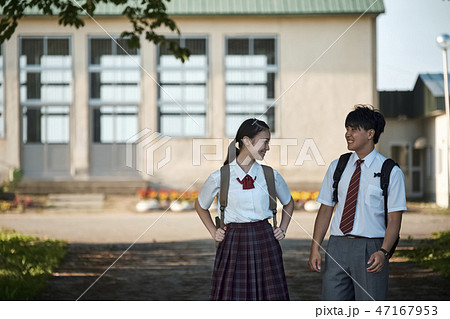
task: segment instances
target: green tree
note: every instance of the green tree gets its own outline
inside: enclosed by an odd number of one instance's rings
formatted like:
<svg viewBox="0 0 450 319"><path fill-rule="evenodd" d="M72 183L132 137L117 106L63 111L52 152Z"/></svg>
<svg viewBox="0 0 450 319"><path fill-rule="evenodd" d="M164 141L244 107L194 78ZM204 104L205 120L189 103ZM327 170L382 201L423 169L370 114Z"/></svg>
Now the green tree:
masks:
<svg viewBox="0 0 450 319"><path fill-rule="evenodd" d="M1 13L0 28L0 44L9 39L15 31L20 19L26 14L24 12L26 8L38 8L43 15L50 16L58 16L58 24L66 26L73 26L77 29L84 26L85 24L82 18L88 16L95 17L95 11L98 4L102 3L114 5L123 8L122 15L127 17L132 27L131 31L123 31L120 37L128 39L128 45L133 48L140 48L140 36L144 34L146 40L167 47L169 51L173 53L175 57L180 59L184 62L190 55L189 49L181 48L176 41L172 41L157 32L160 27L167 27L172 31L179 35L180 31L176 24L167 14L165 2L171 0L61 0L0 0Z"/></svg>

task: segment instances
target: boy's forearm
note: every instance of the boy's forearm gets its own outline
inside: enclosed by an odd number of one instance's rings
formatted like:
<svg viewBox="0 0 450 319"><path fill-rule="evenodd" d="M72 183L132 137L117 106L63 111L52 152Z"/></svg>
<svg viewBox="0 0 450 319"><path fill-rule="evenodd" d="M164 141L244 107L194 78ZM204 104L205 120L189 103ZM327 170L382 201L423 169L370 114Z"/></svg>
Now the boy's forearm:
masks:
<svg viewBox="0 0 450 319"><path fill-rule="evenodd" d="M318 212L315 223L314 228L313 238L311 246L311 249L318 249L320 244L322 243L330 223L333 210L333 207L322 204Z"/></svg>

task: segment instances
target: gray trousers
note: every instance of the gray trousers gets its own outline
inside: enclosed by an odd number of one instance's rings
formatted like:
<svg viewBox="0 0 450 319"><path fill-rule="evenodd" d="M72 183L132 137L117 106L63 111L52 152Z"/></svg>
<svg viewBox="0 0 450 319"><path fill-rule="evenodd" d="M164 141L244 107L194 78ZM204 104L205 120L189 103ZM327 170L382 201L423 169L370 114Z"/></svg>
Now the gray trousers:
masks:
<svg viewBox="0 0 450 319"><path fill-rule="evenodd" d="M389 272L389 263L387 260L379 273L370 273L365 270L369 266L367 263L371 255L380 249L384 239L376 238L355 238L336 236L330 236L323 272L322 297L323 301L347 301L351 300L366 301L376 300L379 301L386 300L387 296Z"/></svg>

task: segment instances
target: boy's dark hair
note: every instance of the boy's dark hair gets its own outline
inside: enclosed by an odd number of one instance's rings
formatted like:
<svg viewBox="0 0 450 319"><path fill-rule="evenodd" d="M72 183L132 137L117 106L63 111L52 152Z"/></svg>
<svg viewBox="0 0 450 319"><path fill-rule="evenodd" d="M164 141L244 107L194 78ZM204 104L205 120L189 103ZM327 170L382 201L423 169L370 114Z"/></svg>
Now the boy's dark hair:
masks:
<svg viewBox="0 0 450 319"><path fill-rule="evenodd" d="M380 136L384 129L385 125L385 121L384 117L378 110L374 109L372 105L356 104L354 110L347 115L345 122L345 127L360 128L366 130L375 129L374 139L373 137L374 144L377 144Z"/></svg>
<svg viewBox="0 0 450 319"><path fill-rule="evenodd" d="M251 118L244 121L240 126L232 143L229 145L227 157L224 163L224 165L231 163L239 154L240 150L243 145L243 138L246 136L250 138L254 138L259 132L266 130L270 130L269 126L263 121L259 120L255 118ZM238 149L235 145L237 141L239 147Z"/></svg>

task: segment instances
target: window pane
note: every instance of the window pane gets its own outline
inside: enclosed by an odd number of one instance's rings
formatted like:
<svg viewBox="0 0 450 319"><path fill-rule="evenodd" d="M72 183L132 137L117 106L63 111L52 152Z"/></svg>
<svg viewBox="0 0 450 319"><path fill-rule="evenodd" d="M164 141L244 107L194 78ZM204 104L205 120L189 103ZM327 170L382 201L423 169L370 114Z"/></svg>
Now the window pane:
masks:
<svg viewBox="0 0 450 319"><path fill-rule="evenodd" d="M140 97L139 86L115 85L102 85L100 88L100 98L102 102L111 103L117 103L121 102L126 103L134 103L132 102L138 103Z"/></svg>
<svg viewBox="0 0 450 319"><path fill-rule="evenodd" d="M116 122L115 124L117 128L116 132L115 141L118 142L125 142L138 133L138 124L137 111L137 107L129 107L123 108L122 106L122 110L116 110L120 112L116 117Z"/></svg>
<svg viewBox="0 0 450 319"><path fill-rule="evenodd" d="M161 84L166 83L180 83L184 80L182 78L183 72L178 70L174 70L176 71L165 71L161 73L159 81Z"/></svg>
<svg viewBox="0 0 450 319"><path fill-rule="evenodd" d="M274 132L274 110L272 104L275 97L275 77L276 71L275 46L275 38L256 38L251 37L243 39L243 38L227 39L228 49L225 60L226 88L226 131L228 136L234 136L237 129L242 121L250 117L260 117L263 113L266 122Z"/></svg>
<svg viewBox="0 0 450 319"><path fill-rule="evenodd" d="M100 90L101 84L100 77L100 73L96 72L90 72L89 76L90 78L90 98L93 99L99 99L100 97Z"/></svg>
<svg viewBox="0 0 450 319"><path fill-rule="evenodd" d="M133 49L129 47L128 42L126 39L117 39L117 45L115 42L114 44L116 47L116 51L118 55L136 55L138 54L138 50L137 48L133 48Z"/></svg>
<svg viewBox="0 0 450 319"><path fill-rule="evenodd" d="M41 117L42 137L42 142L53 143L69 143L69 107L44 107L43 109L45 113L43 117Z"/></svg>
<svg viewBox="0 0 450 319"><path fill-rule="evenodd" d="M193 102L191 101L198 102L202 102L206 100L206 90L205 86L199 86L201 85L194 86L190 85L186 85L184 91L184 101L189 102Z"/></svg>
<svg viewBox="0 0 450 319"><path fill-rule="evenodd" d="M25 100L30 99L40 99L41 97L41 90L40 73L27 73L27 78L26 87L27 87Z"/></svg>
<svg viewBox="0 0 450 319"><path fill-rule="evenodd" d="M25 130L24 135L24 142L29 143L41 143L41 108L34 109L28 108L24 108L23 114L24 122L23 122Z"/></svg>
<svg viewBox="0 0 450 319"><path fill-rule="evenodd" d="M160 117L159 122L159 130L164 134L172 136L203 136L206 132L206 115L207 93L206 84L208 72L208 61L206 53L207 49L207 42L205 38L197 38L181 37L179 42L182 47L186 47L191 50L191 55L188 61L183 64L164 48L160 48L158 60L158 78L161 85L158 89L158 104Z"/></svg>
<svg viewBox="0 0 450 319"><path fill-rule="evenodd" d="M98 65L102 64L102 57L104 56L111 55L112 53L112 43L111 39L91 39L90 48L90 64L97 65Z"/></svg>
<svg viewBox="0 0 450 319"><path fill-rule="evenodd" d="M199 136L203 135L206 129L205 124L205 117L203 116L192 115L190 116L185 115L184 118L185 135L192 136Z"/></svg>
<svg viewBox="0 0 450 319"><path fill-rule="evenodd" d="M259 70L255 71L251 70L247 71L233 70L228 70L226 73L226 82L231 84L234 83L262 83L266 84L268 80L268 75L266 71L264 70Z"/></svg>
<svg viewBox="0 0 450 319"><path fill-rule="evenodd" d="M160 127L161 132L165 132L163 134L171 136L182 136L183 134L183 117L179 115L163 115L160 119Z"/></svg>
<svg viewBox="0 0 450 319"><path fill-rule="evenodd" d="M72 99L71 94L71 89L69 86L53 85L46 85L41 88L41 101L44 102L56 102L54 103L63 102L70 103Z"/></svg>
<svg viewBox="0 0 450 319"><path fill-rule="evenodd" d="M264 55L266 58L266 63L270 65L274 65L275 63L275 40L273 39L254 39L254 54L257 55Z"/></svg>
<svg viewBox="0 0 450 319"><path fill-rule="evenodd" d="M41 61L41 58L44 54L44 39L40 38L31 38L27 39L23 39L22 42L22 53L21 55L27 57L24 61L26 65L40 65Z"/></svg>
<svg viewBox="0 0 450 319"><path fill-rule="evenodd" d="M247 39L229 39L228 42L228 50L227 54L230 55L248 55L249 53L249 40Z"/></svg>
<svg viewBox="0 0 450 319"><path fill-rule="evenodd" d="M48 49L47 55L52 56L65 56L70 55L69 48L69 40L67 39L48 39L47 44L47 51Z"/></svg>
<svg viewBox="0 0 450 319"><path fill-rule="evenodd" d="M182 114L180 115L165 115L160 117L161 125L161 131L168 135L173 136L199 136L203 135L206 129L206 124L205 117L200 115L201 116L193 115L189 116L189 115Z"/></svg>
<svg viewBox="0 0 450 319"><path fill-rule="evenodd" d="M253 85L241 86L229 85L226 90L227 100L230 102L237 102L260 101L267 101L267 90L266 86L259 86Z"/></svg>
<svg viewBox="0 0 450 319"><path fill-rule="evenodd" d="M166 85L159 88L161 96L161 101L164 102L170 102L178 104L180 104L182 100L182 96L183 88L181 85Z"/></svg>
<svg viewBox="0 0 450 319"><path fill-rule="evenodd" d="M101 132L100 141L102 143L113 143L114 141L114 118L113 114L101 114L100 123Z"/></svg>
<svg viewBox="0 0 450 319"><path fill-rule="evenodd" d="M191 56L198 55L205 55L206 51L206 41L203 39L192 39L186 38L185 41L185 47L189 49L191 52Z"/></svg>
<svg viewBox="0 0 450 319"><path fill-rule="evenodd" d="M173 56L173 53L170 52L166 46L159 46L160 57L161 56ZM170 39L170 41L175 43L179 45L180 45L180 40L178 39Z"/></svg>

